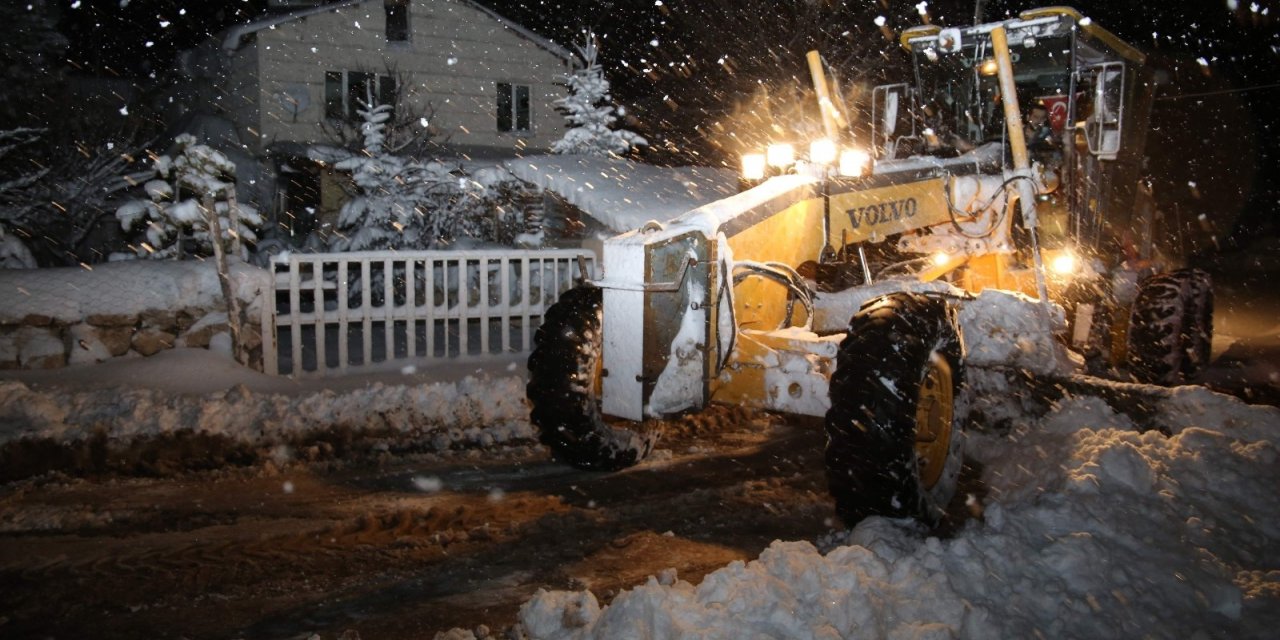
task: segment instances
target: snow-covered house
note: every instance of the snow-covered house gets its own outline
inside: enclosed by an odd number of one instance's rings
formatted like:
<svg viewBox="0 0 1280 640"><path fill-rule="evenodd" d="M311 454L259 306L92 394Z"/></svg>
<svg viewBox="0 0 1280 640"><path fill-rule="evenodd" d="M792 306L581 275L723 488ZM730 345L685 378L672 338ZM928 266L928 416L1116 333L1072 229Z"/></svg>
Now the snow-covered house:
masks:
<svg viewBox="0 0 1280 640"><path fill-rule="evenodd" d="M282 189L268 189L316 203L327 186L312 173L291 173L309 145L332 143L335 122L358 123L357 100L369 94L384 102L398 90L405 109L424 115L421 123L447 151L474 158L499 158L548 148L563 135L563 119L554 104L567 93L560 83L571 65L570 52L471 0L273 0L272 11L256 21L224 31L184 56L181 67L191 83L183 101L185 122L180 127L223 151L235 148L259 159L271 158L282 172ZM285 209L297 209L296 202L281 201Z"/></svg>

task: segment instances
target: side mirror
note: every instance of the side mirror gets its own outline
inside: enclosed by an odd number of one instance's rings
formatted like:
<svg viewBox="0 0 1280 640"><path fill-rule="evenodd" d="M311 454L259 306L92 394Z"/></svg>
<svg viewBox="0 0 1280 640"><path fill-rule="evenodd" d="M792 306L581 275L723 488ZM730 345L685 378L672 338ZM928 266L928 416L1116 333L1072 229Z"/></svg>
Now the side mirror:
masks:
<svg viewBox="0 0 1280 640"><path fill-rule="evenodd" d="M1109 62L1095 65L1089 70L1093 83L1093 109L1085 123L1085 137L1089 151L1101 159L1112 160L1116 158L1121 146L1124 116L1125 74L1124 62Z"/></svg>

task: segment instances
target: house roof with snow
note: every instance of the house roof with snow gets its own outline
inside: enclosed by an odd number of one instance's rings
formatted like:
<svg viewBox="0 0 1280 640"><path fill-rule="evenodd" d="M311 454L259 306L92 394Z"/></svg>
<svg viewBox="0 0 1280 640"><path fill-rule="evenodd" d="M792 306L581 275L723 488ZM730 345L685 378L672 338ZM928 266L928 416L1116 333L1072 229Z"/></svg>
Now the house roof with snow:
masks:
<svg viewBox="0 0 1280 640"><path fill-rule="evenodd" d="M229 29L222 40L222 50L229 52L236 50L245 42L245 38L265 29L270 29L282 24L306 18L310 16L368 3L375 0L340 0L310 7L299 8L272 15ZM573 60L572 54L565 48L552 41L537 34L487 7L471 0L450 0L485 14L523 38L565 60Z"/></svg>
<svg viewBox="0 0 1280 640"><path fill-rule="evenodd" d="M623 232L639 228L651 220L666 222L694 209L737 193L737 175L733 170L704 167L661 167L633 162L625 159L569 155L541 155L506 161L503 166L517 178L558 195L566 201L615 232Z"/></svg>

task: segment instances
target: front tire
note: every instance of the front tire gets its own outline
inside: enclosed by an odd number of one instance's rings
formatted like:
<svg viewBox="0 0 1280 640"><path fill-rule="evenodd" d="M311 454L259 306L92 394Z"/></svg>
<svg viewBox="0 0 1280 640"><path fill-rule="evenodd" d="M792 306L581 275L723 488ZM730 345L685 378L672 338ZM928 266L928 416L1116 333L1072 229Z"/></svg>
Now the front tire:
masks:
<svg viewBox="0 0 1280 640"><path fill-rule="evenodd" d="M602 378L602 291L594 287L578 287L565 292L547 311L543 323L535 334L533 348L528 361L530 378L525 391L531 406L531 422L538 428L540 441L550 448L557 459L582 469L612 471L632 466L644 458L651 450L658 434L651 424L604 418L600 408L600 393Z"/></svg>
<svg viewBox="0 0 1280 640"><path fill-rule="evenodd" d="M1184 269L1150 276L1141 283L1131 311L1128 351L1129 371L1139 382L1169 386L1180 384L1199 374L1209 360L1212 335L1213 299L1209 274L1197 269Z"/></svg>
<svg viewBox="0 0 1280 640"><path fill-rule="evenodd" d="M944 300L908 293L895 293L867 303L850 321L849 332L841 344L829 391L831 406L824 420L828 439L825 459L829 488L840 516L851 526L868 516L915 517L932 524L941 519L955 491L962 463L966 406L962 396L963 372L959 332Z"/></svg>

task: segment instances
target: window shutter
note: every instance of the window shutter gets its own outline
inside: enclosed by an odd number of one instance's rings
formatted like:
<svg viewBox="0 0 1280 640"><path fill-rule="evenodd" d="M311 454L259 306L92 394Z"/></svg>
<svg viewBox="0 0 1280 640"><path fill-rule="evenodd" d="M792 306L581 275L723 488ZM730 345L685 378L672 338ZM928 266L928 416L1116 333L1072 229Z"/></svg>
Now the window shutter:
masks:
<svg viewBox="0 0 1280 640"><path fill-rule="evenodd" d="M521 131L528 131L531 129L530 104L530 87L526 85L518 85L516 88L515 105L516 123L516 130Z"/></svg>

